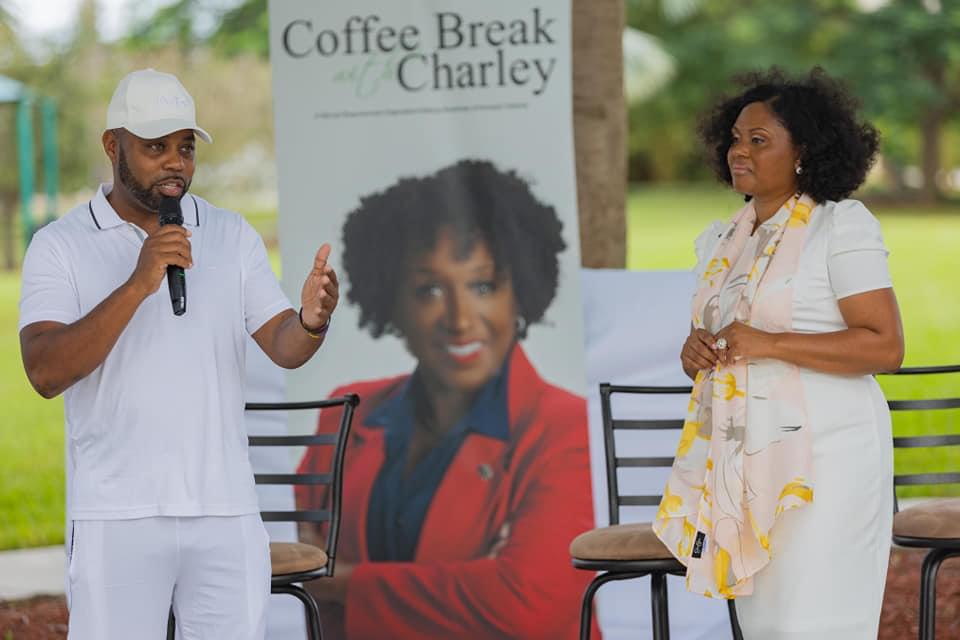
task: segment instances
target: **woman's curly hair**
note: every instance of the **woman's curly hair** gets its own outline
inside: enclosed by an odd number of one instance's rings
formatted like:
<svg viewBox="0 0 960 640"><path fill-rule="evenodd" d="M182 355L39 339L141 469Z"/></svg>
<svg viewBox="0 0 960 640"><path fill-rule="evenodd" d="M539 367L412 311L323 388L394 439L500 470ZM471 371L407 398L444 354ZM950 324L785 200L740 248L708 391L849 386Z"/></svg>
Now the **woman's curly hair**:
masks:
<svg viewBox="0 0 960 640"><path fill-rule="evenodd" d="M732 185L732 179L726 155L732 142L731 130L743 107L755 102L766 102L790 134L793 144L799 150L802 173L797 177L798 190L811 196L815 201L840 200L848 196L861 185L874 162L879 144L879 134L872 125L858 118L859 101L848 93L844 85L828 76L821 67L815 67L803 78L790 78L775 66L765 72L754 72L736 79L745 90L733 97L724 97L702 116L698 131L707 151L708 159L719 180Z"/></svg>
<svg viewBox="0 0 960 640"><path fill-rule="evenodd" d="M493 257L498 275L508 277L513 288L519 320L518 338L525 337L526 327L541 320L556 294L559 277L558 254L567 247L562 237L562 224L554 208L541 202L533 195L527 182L512 171L502 172L488 161L463 160L425 177L403 178L384 190L361 198L360 205L349 213L343 227L343 264L349 280L348 299L360 308L359 327L368 329L375 338L387 333L399 335L393 316L400 296L405 294L402 284L415 258L434 249L441 231L452 232L458 255L466 258L479 240L484 243Z"/></svg>

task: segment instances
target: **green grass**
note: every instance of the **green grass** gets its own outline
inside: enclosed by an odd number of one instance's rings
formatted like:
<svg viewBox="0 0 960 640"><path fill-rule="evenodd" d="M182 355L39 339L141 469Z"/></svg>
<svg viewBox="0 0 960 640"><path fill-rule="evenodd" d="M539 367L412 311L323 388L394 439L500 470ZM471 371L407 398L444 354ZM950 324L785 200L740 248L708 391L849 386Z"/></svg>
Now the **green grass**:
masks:
<svg viewBox="0 0 960 640"><path fill-rule="evenodd" d="M63 541L64 493L62 399L44 400L31 390L22 370L16 329L19 273L0 273L0 406L4 408L0 434L0 549L55 544ZM907 341L906 365L960 363L960 289L955 282L960 266L960 207L918 211L901 208L873 207L880 218L891 254L891 268L902 310ZM629 199L628 266L632 269L688 269L693 261L692 239L712 220L728 217L742 202L734 195L712 186L652 187L631 192ZM917 378L880 379L890 398L917 398L958 393L958 375ZM896 415L895 430L898 435L960 432L960 410ZM960 447L931 450L902 451L897 454L897 471L960 470ZM258 212L247 217L266 238L276 238L276 216L270 212ZM921 488L901 495L926 495L945 492L960 493L960 487ZM278 253L271 250L271 262L279 273Z"/></svg>
<svg viewBox="0 0 960 640"><path fill-rule="evenodd" d="M960 288L956 281L960 266L960 205L923 208L873 206L867 203L880 220L890 254L890 267L903 318L906 346L905 366L913 366L960 363ZM693 239L713 220L727 218L742 205L742 198L716 186L685 186L653 187L631 191L628 202L628 266L632 269L689 269L694 262ZM902 399L960 396L960 374L932 376L879 376L880 382L889 399ZM894 435L919 435L960 432L960 410L899 412L894 415ZM896 469L898 473L960 471L960 446L935 449L897 450ZM935 495L960 495L960 487L953 485L901 488L900 496Z"/></svg>
<svg viewBox="0 0 960 640"><path fill-rule="evenodd" d="M43 400L30 386L22 369L17 331L19 288L19 273L0 272L0 396L0 405L3 409L0 425L0 538L0 549L8 548L38 546L62 542L64 530L64 452L63 399Z"/></svg>

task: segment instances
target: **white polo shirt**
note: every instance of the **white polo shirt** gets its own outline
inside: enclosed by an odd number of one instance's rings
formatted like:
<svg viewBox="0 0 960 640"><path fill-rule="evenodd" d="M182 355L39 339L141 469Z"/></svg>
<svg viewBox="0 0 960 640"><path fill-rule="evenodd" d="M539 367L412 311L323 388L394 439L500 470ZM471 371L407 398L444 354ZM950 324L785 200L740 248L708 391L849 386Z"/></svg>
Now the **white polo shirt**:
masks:
<svg viewBox="0 0 960 640"><path fill-rule="evenodd" d="M237 515L258 512L244 425L245 334L254 332L275 315L291 307L270 268L263 240L239 214L217 208L189 193L180 200L186 226L190 231L194 267L187 270L187 312L179 317L173 315L166 281L141 304L102 365L65 391L67 454L68 517L74 519L120 519L159 516ZM106 199L112 185L102 185L94 198L36 233L24 258L19 327L43 320L70 323L78 321L127 280L135 268L145 232L120 218Z"/></svg>

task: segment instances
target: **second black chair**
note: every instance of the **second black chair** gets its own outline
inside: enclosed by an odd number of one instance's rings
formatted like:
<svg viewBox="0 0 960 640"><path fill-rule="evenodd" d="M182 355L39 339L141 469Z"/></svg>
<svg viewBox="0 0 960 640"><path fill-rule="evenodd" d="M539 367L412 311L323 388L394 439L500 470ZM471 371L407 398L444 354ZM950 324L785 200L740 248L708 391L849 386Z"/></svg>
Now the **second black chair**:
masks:
<svg viewBox="0 0 960 640"><path fill-rule="evenodd" d="M669 620L666 575L684 575L685 567L671 553L653 532L651 522L620 524L620 507L659 506L662 495L624 495L619 492L618 469L635 468L670 468L674 457L619 457L616 450L616 432L672 429L679 431L683 425L684 419L616 419L612 417L611 396L615 394L647 395L690 395L691 387L627 386L600 383L600 392L605 451L609 518L610 525L580 534L570 545L573 567L589 571L600 572L587 587L582 601L580 635L581 640L589 640L592 620L593 599L598 589L607 582L651 576L651 608L654 640L669 640ZM742 640L733 600L727 600L732 636L735 640Z"/></svg>

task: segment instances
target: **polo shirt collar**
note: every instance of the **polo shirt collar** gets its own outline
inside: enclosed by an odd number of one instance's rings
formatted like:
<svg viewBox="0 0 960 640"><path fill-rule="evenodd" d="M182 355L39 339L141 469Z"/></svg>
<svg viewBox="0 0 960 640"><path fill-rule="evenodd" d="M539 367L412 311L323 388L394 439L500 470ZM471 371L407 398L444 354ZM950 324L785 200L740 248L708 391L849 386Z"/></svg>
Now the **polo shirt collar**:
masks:
<svg viewBox="0 0 960 640"><path fill-rule="evenodd" d="M112 183L103 183L99 187L95 195L88 204L91 221L97 229L104 230L125 224L124 220L120 217L107 199L107 195L112 191L113 187ZM196 227L200 225L198 200L191 194L187 193L181 199L181 210L183 214L185 226Z"/></svg>

